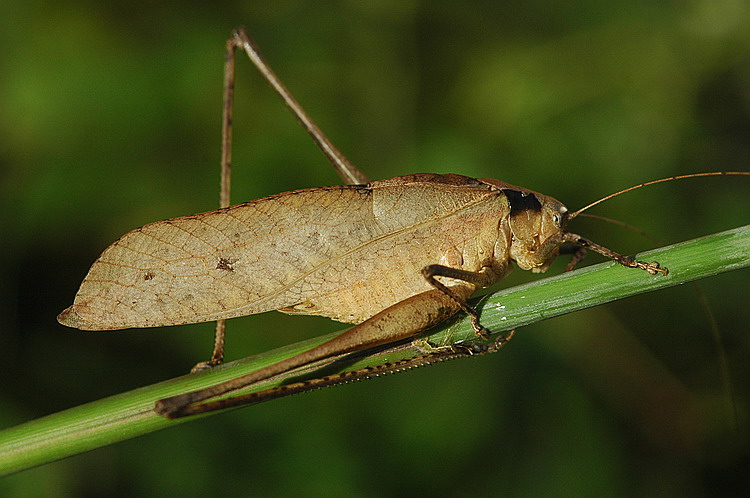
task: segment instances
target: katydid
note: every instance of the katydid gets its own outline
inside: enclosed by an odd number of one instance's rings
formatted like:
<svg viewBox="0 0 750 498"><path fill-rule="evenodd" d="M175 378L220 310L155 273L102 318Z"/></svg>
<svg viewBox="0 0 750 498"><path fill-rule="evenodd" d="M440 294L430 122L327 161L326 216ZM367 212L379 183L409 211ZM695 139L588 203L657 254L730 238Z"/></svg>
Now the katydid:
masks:
<svg viewBox="0 0 750 498"><path fill-rule="evenodd" d="M318 315L357 325L322 345L252 373L212 387L158 401L156 412L170 418L222 408L230 405L198 403L324 359L411 338L462 310L470 315L477 335L488 336L475 311L466 302L473 293L502 279L512 270L511 261L524 271L545 272L566 242L598 252L625 266L665 275L669 272L657 263L632 260L565 229L569 221L593 204L571 213L562 203L551 197L493 179L477 179L459 175L411 174L372 183L333 146L263 60L245 31L239 28L228 41L225 71L222 158L222 209L153 223L127 233L103 252L84 279L72 305L57 317L61 324L85 330L110 330L134 327L153 327L219 320L214 355L201 367L219 364L223 357L223 319L275 310L293 314ZM234 67L234 54L238 48L244 50L349 185L296 190L229 207L228 202ZM750 173L738 172L685 175L697 176Z"/></svg>

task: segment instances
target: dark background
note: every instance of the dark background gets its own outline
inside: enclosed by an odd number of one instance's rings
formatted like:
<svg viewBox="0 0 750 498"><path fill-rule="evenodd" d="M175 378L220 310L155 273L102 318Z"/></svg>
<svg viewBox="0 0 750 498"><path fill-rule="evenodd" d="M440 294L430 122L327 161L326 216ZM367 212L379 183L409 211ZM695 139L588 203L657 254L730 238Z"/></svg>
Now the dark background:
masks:
<svg viewBox="0 0 750 498"><path fill-rule="evenodd" d="M57 325L55 315L70 303L89 265L106 246L128 230L151 221L213 209L217 203L223 47L232 27L246 25L283 81L345 154L376 180L411 172L450 172L497 178L554 196L573 209L626 186L669 175L712 170L750 170L750 6L738 1L642 2L584 1L468 2L383 0L364 2L225 2L215 9L202 2L18 2L4 7L0 30L0 426L7 427L83 403L180 375L210 353L211 324L89 334ZM748 442L749 288L747 269L700 282L718 322L733 380L738 416L734 417L708 320L694 288L685 285L522 328L507 349L497 355L445 364L406 374L285 399L176 427L18 474L0 481L1 496L278 496L489 495L538 496L707 496L747 491L750 450ZM245 58L238 62L234 202L298 188L336 184L337 176ZM670 243L747 224L750 219L747 178L694 179L642 190L596 208L595 212L631 223ZM231 360L342 327L328 320L271 313L230 321L228 355ZM576 219L575 230L615 250L632 254L655 244L618 226ZM518 270L503 286L535 278Z"/></svg>

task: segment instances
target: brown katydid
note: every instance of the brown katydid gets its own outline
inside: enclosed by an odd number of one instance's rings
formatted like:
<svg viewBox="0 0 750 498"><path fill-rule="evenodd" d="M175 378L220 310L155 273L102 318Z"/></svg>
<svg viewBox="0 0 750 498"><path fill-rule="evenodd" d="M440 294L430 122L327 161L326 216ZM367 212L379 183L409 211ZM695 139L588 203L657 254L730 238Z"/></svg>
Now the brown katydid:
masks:
<svg viewBox="0 0 750 498"><path fill-rule="evenodd" d="M521 269L544 272L567 242L601 253L623 265L665 275L668 271L657 264L632 260L566 230L567 222L601 200L573 213L554 198L491 179L476 179L458 175L414 174L372 183L330 143L266 64L243 29L237 29L227 43L222 152L222 210L153 223L127 233L103 252L84 280L72 306L57 318L64 325L86 330L110 330L134 327L149 327L219 320L214 353L207 365L219 364L223 356L223 319L273 310L296 314L319 315L358 325L320 346L257 371L219 385L158 401L156 411L170 418L231 406L225 402L200 402L325 359L415 337L428 328L463 310L470 315L477 335L487 335L474 310L465 302L476 290L490 285L508 275L513 260ZM298 190L228 207L228 173L231 160L231 129L235 50L243 49L312 137L348 185ZM451 352L434 355L435 362L456 353ZM413 365L434 361L414 360Z"/></svg>

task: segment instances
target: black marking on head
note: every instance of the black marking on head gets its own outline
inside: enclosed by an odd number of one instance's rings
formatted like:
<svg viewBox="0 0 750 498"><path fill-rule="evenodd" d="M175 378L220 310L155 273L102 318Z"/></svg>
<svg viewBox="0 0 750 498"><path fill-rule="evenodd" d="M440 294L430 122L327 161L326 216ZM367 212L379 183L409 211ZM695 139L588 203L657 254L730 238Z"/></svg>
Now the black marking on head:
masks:
<svg viewBox="0 0 750 498"><path fill-rule="evenodd" d="M535 194L511 189L505 189L503 190L509 201L512 216L520 213L524 211L531 210L537 212L541 212L541 204Z"/></svg>

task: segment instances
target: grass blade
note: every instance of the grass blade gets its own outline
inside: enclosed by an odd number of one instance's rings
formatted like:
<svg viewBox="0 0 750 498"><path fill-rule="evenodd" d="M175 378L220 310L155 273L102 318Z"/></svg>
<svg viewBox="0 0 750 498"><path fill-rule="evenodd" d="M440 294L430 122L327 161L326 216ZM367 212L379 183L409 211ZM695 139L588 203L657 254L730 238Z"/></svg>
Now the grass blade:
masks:
<svg viewBox="0 0 750 498"><path fill-rule="evenodd" d="M481 298L481 323L491 330L499 332L604 303L750 266L750 225L742 227L640 254L638 258L645 261L656 260L671 270L668 276L651 275L607 262L566 274L538 280L532 283L503 290ZM282 348L260 355L228 363L211 371L188 375L76 407L0 431L0 475L9 474L198 418L194 417L170 421L156 415L152 410L155 400L211 385L244 374L298 353L327 340L329 335ZM471 340L475 336L467 320L457 320L440 327L428 336L431 342L441 344ZM349 364L347 370L413 356L415 352L408 346L399 350L366 357ZM270 387L280 382L276 380L257 387Z"/></svg>

